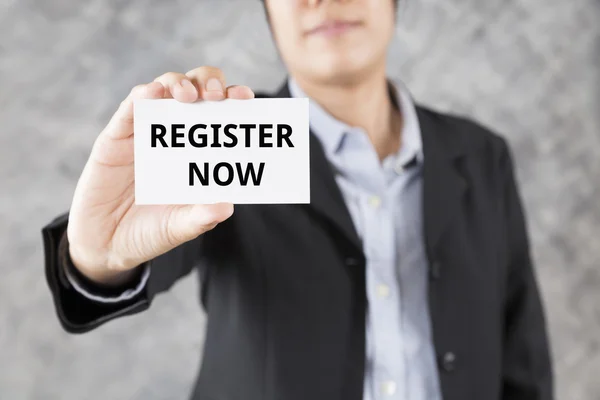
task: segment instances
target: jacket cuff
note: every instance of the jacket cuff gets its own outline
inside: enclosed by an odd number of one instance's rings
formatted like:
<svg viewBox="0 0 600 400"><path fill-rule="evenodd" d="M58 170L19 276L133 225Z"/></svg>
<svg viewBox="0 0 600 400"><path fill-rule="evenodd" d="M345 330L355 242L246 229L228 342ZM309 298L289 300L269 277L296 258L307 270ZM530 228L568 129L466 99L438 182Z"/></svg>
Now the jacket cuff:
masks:
<svg viewBox="0 0 600 400"><path fill-rule="evenodd" d="M149 262L142 264L136 268L135 273L127 284L116 287L107 287L98 285L92 282L84 276L79 271L74 265L71 259L69 249L69 243L66 234L63 234L59 244L59 263L61 267L61 279L63 274L66 281L62 281L65 287L71 287L80 294L90 300L102 303L117 303L130 300L141 294L145 288L149 278L151 269Z"/></svg>
<svg viewBox="0 0 600 400"><path fill-rule="evenodd" d="M105 303L90 299L79 292L69 281L66 274L66 266L60 256L60 246L61 240L66 234L68 219L68 214L63 214L44 227L42 231L45 255L45 275L52 294L56 312L63 328L69 333L83 333L91 330L111 320L119 317L138 313L148 308L151 301L146 284L137 295L125 298L118 302ZM122 294L124 288L119 288Z"/></svg>

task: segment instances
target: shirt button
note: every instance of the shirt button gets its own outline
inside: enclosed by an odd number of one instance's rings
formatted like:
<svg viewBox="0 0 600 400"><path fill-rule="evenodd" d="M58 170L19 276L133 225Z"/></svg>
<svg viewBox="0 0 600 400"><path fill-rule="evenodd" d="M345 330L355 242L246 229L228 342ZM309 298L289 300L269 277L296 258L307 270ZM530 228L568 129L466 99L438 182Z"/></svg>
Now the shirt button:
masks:
<svg viewBox="0 0 600 400"><path fill-rule="evenodd" d="M382 383L382 391L384 395L390 396L394 395L396 392L397 386L395 382L393 381L386 381Z"/></svg>
<svg viewBox="0 0 600 400"><path fill-rule="evenodd" d="M396 173L400 175L404 173L405 169L403 165L399 162L397 164L396 162L395 169Z"/></svg>
<svg viewBox="0 0 600 400"><path fill-rule="evenodd" d="M447 352L443 355L442 360L442 368L447 372L451 372L455 370L456 368L456 357L455 353L451 352Z"/></svg>
<svg viewBox="0 0 600 400"><path fill-rule="evenodd" d="M379 207L381 204L381 198L378 196L371 196L368 201L370 206L373 208L379 208Z"/></svg>
<svg viewBox="0 0 600 400"><path fill-rule="evenodd" d="M379 284L376 289L377 293L378 296L382 298L386 298L388 297L390 293L390 287L384 284Z"/></svg>

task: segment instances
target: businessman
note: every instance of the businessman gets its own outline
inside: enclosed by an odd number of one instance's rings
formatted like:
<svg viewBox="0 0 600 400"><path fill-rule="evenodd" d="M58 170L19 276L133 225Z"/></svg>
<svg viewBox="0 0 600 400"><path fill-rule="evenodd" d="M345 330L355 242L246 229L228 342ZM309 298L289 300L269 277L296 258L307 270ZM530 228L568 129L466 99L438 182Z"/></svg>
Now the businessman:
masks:
<svg viewBox="0 0 600 400"><path fill-rule="evenodd" d="M169 289L175 281L197 267L200 279L200 302L208 318L201 369L191 398L203 400L552 400L553 382L545 318L530 255L528 236L510 150L503 138L467 118L443 114L414 103L405 85L386 78L386 54L393 34L398 2L394 0L266 0L265 7L273 38L290 75L273 97L308 97L310 101L310 153L311 203L307 205L238 205L136 206L134 200L132 100L142 98L173 98L180 102L217 101L227 98L250 99L256 95L246 86L228 86L221 70L204 66L185 73L170 72L134 88L97 138L79 180L70 210L43 228L46 262L46 274L61 324L68 332L85 333L111 320L148 309L156 295Z"/></svg>

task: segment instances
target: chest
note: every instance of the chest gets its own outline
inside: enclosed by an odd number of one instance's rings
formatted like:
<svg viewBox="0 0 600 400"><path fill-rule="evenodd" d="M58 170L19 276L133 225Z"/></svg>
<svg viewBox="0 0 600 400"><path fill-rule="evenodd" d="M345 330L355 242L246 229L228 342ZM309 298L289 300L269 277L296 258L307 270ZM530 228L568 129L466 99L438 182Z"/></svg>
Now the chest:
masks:
<svg viewBox="0 0 600 400"><path fill-rule="evenodd" d="M400 280L416 282L426 291L428 287L438 292L449 292L443 296L454 296L450 292L460 293L474 301L498 295L502 288L502 242L498 228L503 223L497 219L499 214L485 205L494 203L470 191L465 193L433 249L426 250L427 239L424 223L427 217L423 204L422 181L415 179L400 190L379 194L345 189L340 185L344 203L339 205L348 224L345 230L353 230L359 241L354 241L339 225L309 205L279 205L245 206L237 208L239 233L245 239L239 242L252 249L252 264L259 266L267 281L269 291L273 291L272 298L287 299L307 307L323 308L323 298L339 306L367 296L365 285L369 271L382 275L392 284Z"/></svg>
<svg viewBox="0 0 600 400"><path fill-rule="evenodd" d="M310 389L312 398L333 398L346 389L349 394L343 398L357 399L356 394L362 392L366 358L370 354L367 318L370 303L377 294L376 278L370 273L383 265L376 262L378 258L392 260L381 269L392 277L404 266L401 261L414 252L411 269L422 273L420 286L408 283L407 288L413 292L430 316L433 355L440 363L442 387L468 387L468 380L480 371L500 366L503 266L500 211L493 208L495 203L483 186L471 185L450 208L443 211L429 205L416 190L417 208L404 208L404 218L395 218L366 203L360 206L365 213L361 227L356 228L350 202L340 195L339 201L328 202L316 191L313 196L320 208L310 205L269 205L236 207L235 218L220 227L228 246L222 246L219 265L211 269L208 310L217 320L212 329L230 332L231 323L242 328L244 341L239 351L257 350L252 362L269 382L289 394L306 392L300 381L314 382ZM418 246L427 242L427 219L437 221L441 214L445 217L443 227L438 223L435 245L417 250ZM448 373L443 371L448 353L461 368ZM401 241L396 225L404 223L405 234L414 238ZM224 341L227 336L214 333L210 336ZM437 199L440 208L448 204L443 199Z"/></svg>

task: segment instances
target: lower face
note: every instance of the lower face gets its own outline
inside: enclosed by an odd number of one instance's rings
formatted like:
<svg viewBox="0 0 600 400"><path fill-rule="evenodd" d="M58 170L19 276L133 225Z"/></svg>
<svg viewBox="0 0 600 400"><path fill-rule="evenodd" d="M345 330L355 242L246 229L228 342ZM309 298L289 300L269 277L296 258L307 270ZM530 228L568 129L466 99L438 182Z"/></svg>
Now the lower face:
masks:
<svg viewBox="0 0 600 400"><path fill-rule="evenodd" d="M273 32L281 55L291 75L299 75L304 78L322 82L348 82L358 79L370 70L379 69L385 70L385 65L387 50L393 35L395 20L394 0L268 0L267 4Z"/></svg>

